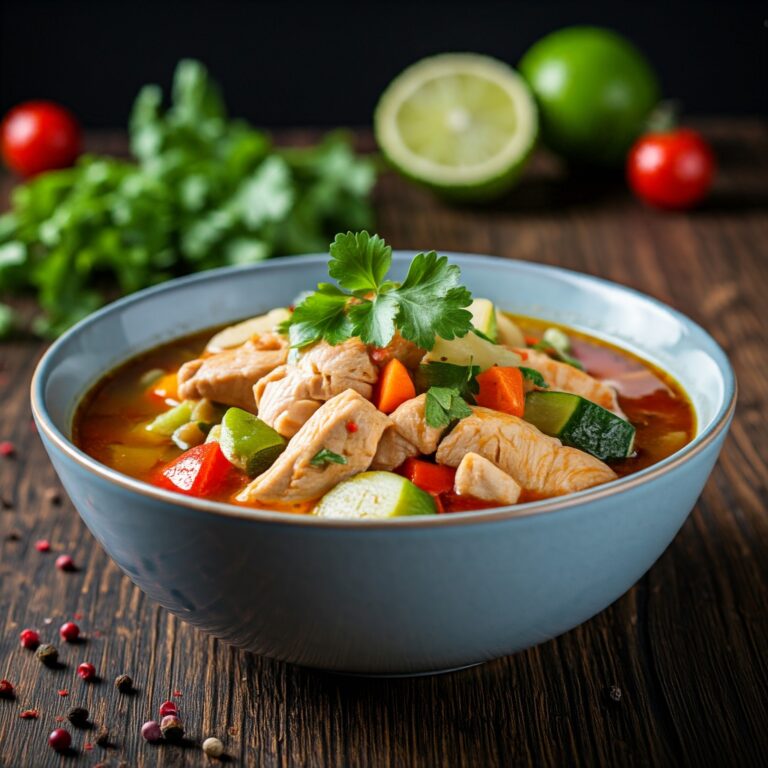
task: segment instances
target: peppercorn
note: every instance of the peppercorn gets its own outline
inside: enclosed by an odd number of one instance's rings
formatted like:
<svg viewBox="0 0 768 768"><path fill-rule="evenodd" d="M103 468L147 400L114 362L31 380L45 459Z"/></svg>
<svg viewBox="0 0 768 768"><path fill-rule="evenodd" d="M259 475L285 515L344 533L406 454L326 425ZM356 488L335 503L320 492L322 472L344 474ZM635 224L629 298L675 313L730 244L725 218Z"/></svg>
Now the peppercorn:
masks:
<svg viewBox="0 0 768 768"><path fill-rule="evenodd" d="M66 622L60 627L59 632L61 638L67 642L74 642L78 639L80 632L79 626L73 622Z"/></svg>
<svg viewBox="0 0 768 768"><path fill-rule="evenodd" d="M70 555L64 554L58 557L55 562L56 567L61 570L67 572L71 572L77 570L73 559Z"/></svg>
<svg viewBox="0 0 768 768"><path fill-rule="evenodd" d="M6 679L2 679L0 682L0 698L12 699L15 696L14 687L12 683Z"/></svg>
<svg viewBox="0 0 768 768"><path fill-rule="evenodd" d="M38 632L32 629L24 629L20 634L20 643L22 647L30 650L34 650L40 645L40 641Z"/></svg>
<svg viewBox="0 0 768 768"><path fill-rule="evenodd" d="M89 713L87 709L83 707L73 707L67 714L67 718L74 726L82 728L86 726L88 722Z"/></svg>
<svg viewBox="0 0 768 768"><path fill-rule="evenodd" d="M141 736L147 741L153 743L160 741L163 737L163 733L159 724L155 721L146 721L141 728Z"/></svg>
<svg viewBox="0 0 768 768"><path fill-rule="evenodd" d="M51 732L48 738L49 745L57 752L62 752L68 750L71 744L71 737L68 731L62 728L58 728Z"/></svg>
<svg viewBox="0 0 768 768"><path fill-rule="evenodd" d="M58 650L51 644L44 644L39 646L36 652L37 658L43 663L48 666L52 666L56 664L58 660Z"/></svg>
<svg viewBox="0 0 768 768"><path fill-rule="evenodd" d="M175 703L171 701L166 701L159 707L159 713L161 718L169 715L173 715L178 716L178 711L177 707Z"/></svg>
<svg viewBox="0 0 768 768"><path fill-rule="evenodd" d="M115 680L115 685L119 692L124 693L129 693L133 691L133 682L131 677L125 674L120 674Z"/></svg>
<svg viewBox="0 0 768 768"><path fill-rule="evenodd" d="M173 715L170 715L163 717L160 726L163 736L169 741L180 741L184 734L183 724L177 716Z"/></svg>
<svg viewBox="0 0 768 768"><path fill-rule="evenodd" d="M224 752L224 745L220 739L214 737L210 737L205 739L202 745L202 748L205 754L209 757L220 757Z"/></svg>
<svg viewBox="0 0 768 768"><path fill-rule="evenodd" d="M77 673L85 682L90 681L95 679L96 675L96 671L94 665L88 662L84 662L79 665L77 669Z"/></svg>
<svg viewBox="0 0 768 768"><path fill-rule="evenodd" d="M50 543L47 539L42 539L36 541L34 545L36 550L40 552L48 552L50 549Z"/></svg>
<svg viewBox="0 0 768 768"><path fill-rule="evenodd" d="M96 744L102 747L106 747L110 746L109 737L109 731L108 727L102 724L99 728L97 732L95 740Z"/></svg>
<svg viewBox="0 0 768 768"><path fill-rule="evenodd" d="M15 447L13 443L9 441L2 441L0 444L0 456L11 457L15 456L16 451Z"/></svg>

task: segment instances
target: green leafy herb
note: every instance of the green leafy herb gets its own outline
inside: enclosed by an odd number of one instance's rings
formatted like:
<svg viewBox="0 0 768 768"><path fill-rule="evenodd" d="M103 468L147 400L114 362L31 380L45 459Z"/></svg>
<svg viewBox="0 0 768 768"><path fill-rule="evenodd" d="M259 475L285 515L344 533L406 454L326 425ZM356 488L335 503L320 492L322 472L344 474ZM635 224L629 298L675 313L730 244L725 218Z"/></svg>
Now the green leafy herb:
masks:
<svg viewBox="0 0 768 768"><path fill-rule="evenodd" d="M534 369L522 366L518 366L524 377L532 382L536 386L542 388L549 388L548 384L540 372Z"/></svg>
<svg viewBox="0 0 768 768"><path fill-rule="evenodd" d="M391 341L397 328L403 337L426 349L431 349L437 336L447 339L463 336L471 329L471 314L465 309L473 300L468 290L459 284L460 269L434 252L417 254L412 261L404 281L399 283L386 279L391 263L391 248L380 237L363 232L338 234L330 248L329 274L337 280L340 287L322 283L316 291L299 304L290 320L282 328L290 334L292 346L299 347L324 339L333 345L357 335L364 343L384 347Z"/></svg>
<svg viewBox="0 0 768 768"><path fill-rule="evenodd" d="M347 464L347 458L323 447L310 461L310 464L317 467L322 467L330 463L334 463L342 465Z"/></svg>
<svg viewBox="0 0 768 768"><path fill-rule="evenodd" d="M579 360L562 350L557 348L547 341L540 341L532 347L533 349L545 352L555 359L583 371L584 367Z"/></svg>
<svg viewBox="0 0 768 768"><path fill-rule="evenodd" d="M458 390L446 387L437 387L433 386L426 392L425 419L429 426L437 428L447 427L451 422L470 416L472 412L468 404L461 396Z"/></svg>
<svg viewBox="0 0 768 768"><path fill-rule="evenodd" d="M368 196L375 179L374 163L355 155L346 137L334 133L313 148L274 149L267 135L243 122L229 119L218 89L200 63L186 59L176 69L170 107L163 109L163 92L155 85L144 86L133 105L129 129L134 163L111 157L83 156L75 167L43 174L14 190L11 212L0 218L0 298L28 291L36 294L42 311L33 328L53 337L119 292L126 293L161 282L169 277L219 266L249 264L277 255L322 250L341 227L363 228L371 225L372 213ZM333 323L329 318L321 331L333 334ZM8 311L3 308L4 326L8 326ZM328 315L328 301L323 304L324 317Z"/></svg>
<svg viewBox="0 0 768 768"><path fill-rule="evenodd" d="M492 339L486 334L481 331L474 326L471 331L476 335L489 343L496 344L497 342Z"/></svg>
<svg viewBox="0 0 768 768"><path fill-rule="evenodd" d="M475 403L474 397L479 391L479 385L475 377L480 373L480 366L461 366L443 362L433 361L420 366L419 373L420 382L423 383L423 388L436 387L453 389L457 391L461 397L471 404Z"/></svg>

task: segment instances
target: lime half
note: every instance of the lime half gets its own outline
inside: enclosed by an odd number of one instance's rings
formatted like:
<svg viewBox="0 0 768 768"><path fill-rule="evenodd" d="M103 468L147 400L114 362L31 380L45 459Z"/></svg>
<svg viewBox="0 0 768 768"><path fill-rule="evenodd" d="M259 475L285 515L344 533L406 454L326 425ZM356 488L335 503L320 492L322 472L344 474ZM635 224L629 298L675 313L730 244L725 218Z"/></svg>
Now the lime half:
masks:
<svg viewBox="0 0 768 768"><path fill-rule="evenodd" d="M514 183L534 147L538 130L538 118L535 103L527 84L515 70L498 60L477 54L455 53L426 58L404 70L387 88L376 107L374 125L377 141L389 161L403 174L445 195L467 199L482 199L499 195Z"/></svg>

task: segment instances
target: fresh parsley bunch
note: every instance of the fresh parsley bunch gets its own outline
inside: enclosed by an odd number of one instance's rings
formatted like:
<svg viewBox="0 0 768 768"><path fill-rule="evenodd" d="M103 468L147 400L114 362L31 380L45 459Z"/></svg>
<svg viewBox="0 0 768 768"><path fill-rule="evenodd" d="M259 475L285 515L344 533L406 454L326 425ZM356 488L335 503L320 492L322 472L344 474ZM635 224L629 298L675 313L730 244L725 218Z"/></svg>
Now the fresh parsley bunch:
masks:
<svg viewBox="0 0 768 768"><path fill-rule="evenodd" d="M313 148L274 149L267 135L244 122L229 119L218 89L200 63L186 59L177 66L169 109L163 109L161 89L146 85L136 99L130 120L130 140L135 163L109 157L83 156L75 167L43 174L14 190L11 212L0 218L0 297L35 292L42 312L33 325L37 332L54 337L99 306L117 291L128 293L178 275L219 266L249 264L274 256L325 249L330 238L341 228L370 226L372 214L368 196L376 177L373 162L355 155L347 139L335 133ZM0 336L15 322L11 310L0 302Z"/></svg>
<svg viewBox="0 0 768 768"><path fill-rule="evenodd" d="M448 339L463 336L472 329L472 316L466 308L472 303L471 293L459 283L461 270L433 252L420 253L413 258L404 282L398 283L387 278L392 263L392 249L381 237L362 232L337 234L330 248L329 274L338 284L320 283L315 291L299 304L284 329L289 333L292 347L300 348L323 339L334 345L358 336L364 343L384 348L393 338L396 330L406 339L427 350L433 348L436 336Z"/></svg>

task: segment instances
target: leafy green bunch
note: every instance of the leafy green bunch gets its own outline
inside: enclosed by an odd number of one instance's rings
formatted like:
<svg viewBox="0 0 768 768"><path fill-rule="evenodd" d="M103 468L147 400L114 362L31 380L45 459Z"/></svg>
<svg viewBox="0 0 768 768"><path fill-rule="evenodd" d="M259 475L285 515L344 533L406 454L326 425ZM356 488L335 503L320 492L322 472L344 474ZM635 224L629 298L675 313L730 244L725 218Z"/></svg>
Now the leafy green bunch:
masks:
<svg viewBox="0 0 768 768"><path fill-rule="evenodd" d="M219 91L200 62L180 61L175 74L170 107L163 110L161 89L145 85L135 101L130 120L130 143L135 162L93 155L83 156L73 168L43 174L13 191L12 210L0 218L0 297L35 292L42 311L32 326L37 333L55 337L119 291L125 294L181 274L222 266L250 264L277 255L324 250L333 234L343 228L368 226L373 218L368 196L376 177L373 162L355 155L344 135L332 134L315 147L274 149L267 135L244 122L229 119ZM14 324L10 308L0 302L0 335Z"/></svg>

